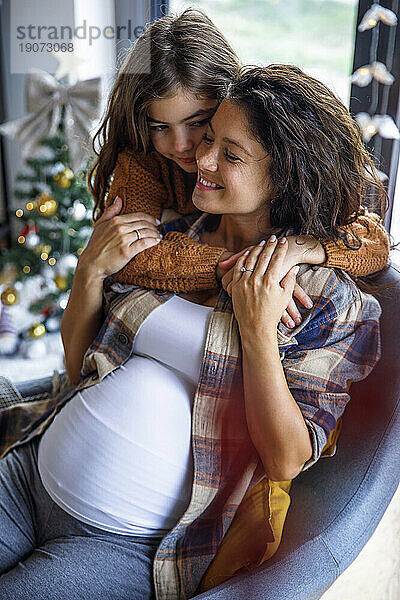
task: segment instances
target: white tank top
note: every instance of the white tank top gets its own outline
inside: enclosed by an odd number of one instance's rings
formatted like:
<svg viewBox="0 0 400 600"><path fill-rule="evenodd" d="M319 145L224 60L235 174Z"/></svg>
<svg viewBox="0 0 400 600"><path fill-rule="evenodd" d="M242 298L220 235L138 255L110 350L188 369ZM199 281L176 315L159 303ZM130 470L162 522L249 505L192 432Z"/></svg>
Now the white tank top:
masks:
<svg viewBox="0 0 400 600"><path fill-rule="evenodd" d="M111 532L128 535L162 537L174 526L188 506L192 489L193 471L191 444L191 413L193 396L197 386L208 324L212 308L192 303L176 295L151 312L140 328L135 340L133 353L127 361L97 384L76 393L57 415L42 436L39 446L38 467L44 487L55 502L68 513L86 523Z"/></svg>

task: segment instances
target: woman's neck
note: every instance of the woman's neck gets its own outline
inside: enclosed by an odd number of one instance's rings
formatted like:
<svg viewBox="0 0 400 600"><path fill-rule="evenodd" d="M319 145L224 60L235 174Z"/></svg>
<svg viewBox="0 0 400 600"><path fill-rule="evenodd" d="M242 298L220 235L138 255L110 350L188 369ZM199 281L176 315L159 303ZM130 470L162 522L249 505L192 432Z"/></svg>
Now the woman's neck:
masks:
<svg viewBox="0 0 400 600"><path fill-rule="evenodd" d="M217 229L208 235L208 239L214 241L214 245L221 246L232 252L238 252L249 246L256 245L277 230L270 226L269 214L255 217L253 214L245 215L247 214L233 215L222 215L221 221Z"/></svg>

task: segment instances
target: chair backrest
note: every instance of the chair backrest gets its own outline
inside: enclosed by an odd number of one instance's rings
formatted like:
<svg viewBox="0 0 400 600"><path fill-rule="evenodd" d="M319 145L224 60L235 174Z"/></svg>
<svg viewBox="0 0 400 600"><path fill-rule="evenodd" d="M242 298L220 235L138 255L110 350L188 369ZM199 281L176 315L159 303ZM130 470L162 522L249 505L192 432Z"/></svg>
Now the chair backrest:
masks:
<svg viewBox="0 0 400 600"><path fill-rule="evenodd" d="M378 274L373 281L376 285L398 282L394 287L376 295L382 306L381 328L382 358L367 379L351 386L351 399L346 408L336 454L331 457L323 458L315 465L295 478L290 491L291 501L279 550L265 563L249 572L240 574L221 585L198 596L199 600L241 600L246 597L255 600L275 600L280 597L289 600L318 600L334 581L357 556L374 531L397 488L400 478L400 356L397 346L400 335L400 272L391 267L387 272Z"/></svg>
<svg viewBox="0 0 400 600"><path fill-rule="evenodd" d="M285 525L282 542L272 561L278 561L294 549L323 533L324 541L331 548L336 560L346 568L365 544L378 523L397 488L400 478L400 354L399 350L400 328L400 272L392 267L387 271L375 277L373 283L379 285L398 281L395 286L375 295L382 307L381 328L382 358L366 380L353 385L350 390L351 398L343 416L343 427L338 441L337 452L333 457L323 458L309 470L302 473L293 481L291 492L292 502Z"/></svg>

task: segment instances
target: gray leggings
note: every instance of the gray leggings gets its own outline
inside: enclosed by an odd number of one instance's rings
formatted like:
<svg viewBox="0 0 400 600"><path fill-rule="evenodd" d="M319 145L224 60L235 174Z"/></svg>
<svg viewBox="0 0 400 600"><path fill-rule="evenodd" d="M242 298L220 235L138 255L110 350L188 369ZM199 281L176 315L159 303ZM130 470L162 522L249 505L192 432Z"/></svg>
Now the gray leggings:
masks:
<svg viewBox="0 0 400 600"><path fill-rule="evenodd" d="M55 504L42 485L37 466L37 451L40 437L9 452L0 462L0 600L101 600L153 600L155 596L152 573L153 559L160 540L109 533L93 526L87 525L71 516Z"/></svg>

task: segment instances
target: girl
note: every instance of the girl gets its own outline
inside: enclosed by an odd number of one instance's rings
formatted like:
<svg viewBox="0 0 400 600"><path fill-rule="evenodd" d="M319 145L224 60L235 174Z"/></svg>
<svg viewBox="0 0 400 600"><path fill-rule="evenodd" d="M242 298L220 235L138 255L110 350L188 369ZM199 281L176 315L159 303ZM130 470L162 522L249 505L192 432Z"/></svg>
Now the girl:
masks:
<svg viewBox="0 0 400 600"><path fill-rule="evenodd" d="M239 255L234 247L216 247L195 243L182 233L199 214L191 200L197 174L194 156L209 121L239 67L239 60L222 34L204 14L189 8L178 17L168 16L161 18L148 28L128 55L111 92L108 110L98 134L101 149L90 180L95 201L93 234L80 257L67 307L64 312L61 327L67 372L72 383L78 383L85 353L97 335L104 320L102 309L103 280L108 276L119 282L176 291L195 292L200 302L209 289L218 288L220 279L230 269L223 282L228 285L233 273L232 267ZM338 231L336 239L324 238L320 242L309 236L288 236L289 249L282 267L284 276L296 263L320 264L345 270L352 275L363 275L381 269L387 262L389 247L388 237L378 216L363 209ZM181 223L174 221L175 232L165 225L162 241L157 226L162 209L174 209L183 216ZM282 317L289 330L302 321L300 313L292 299ZM296 285L294 294L307 308L312 305L309 297ZM140 66L146 62L151 51L151 73L140 73ZM114 178L107 196L108 183L112 173ZM165 210L163 221L168 218Z"/></svg>

